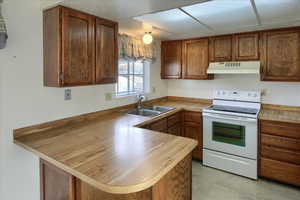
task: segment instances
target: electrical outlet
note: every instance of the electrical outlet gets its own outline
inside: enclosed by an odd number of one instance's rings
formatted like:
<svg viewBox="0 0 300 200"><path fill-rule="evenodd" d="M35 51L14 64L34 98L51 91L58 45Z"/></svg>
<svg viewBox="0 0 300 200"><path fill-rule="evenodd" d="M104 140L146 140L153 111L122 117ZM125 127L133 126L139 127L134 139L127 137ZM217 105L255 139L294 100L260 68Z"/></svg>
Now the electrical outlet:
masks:
<svg viewBox="0 0 300 200"><path fill-rule="evenodd" d="M65 89L64 98L64 100L71 100L72 97L71 93L71 89Z"/></svg>
<svg viewBox="0 0 300 200"><path fill-rule="evenodd" d="M112 99L112 93L105 93L105 100L107 101L111 101Z"/></svg>
<svg viewBox="0 0 300 200"><path fill-rule="evenodd" d="M267 90L266 89L262 89L261 94L261 96L266 96L267 94Z"/></svg>
<svg viewBox="0 0 300 200"><path fill-rule="evenodd" d="M155 93L156 91L156 87L152 87L152 93Z"/></svg>

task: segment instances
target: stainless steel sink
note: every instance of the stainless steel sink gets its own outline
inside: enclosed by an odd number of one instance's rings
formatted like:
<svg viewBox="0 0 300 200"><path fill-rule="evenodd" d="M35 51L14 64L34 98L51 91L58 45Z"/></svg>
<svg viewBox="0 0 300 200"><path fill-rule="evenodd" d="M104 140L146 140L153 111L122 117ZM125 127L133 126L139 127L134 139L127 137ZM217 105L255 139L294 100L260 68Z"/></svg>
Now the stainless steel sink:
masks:
<svg viewBox="0 0 300 200"><path fill-rule="evenodd" d="M163 113L167 112L171 110L175 109L175 108L163 106L143 106L142 108L144 109L156 111Z"/></svg>
<svg viewBox="0 0 300 200"><path fill-rule="evenodd" d="M175 109L175 108L168 107L162 106L143 106L140 108L138 108L128 111L127 114L137 115L142 116L153 117L169 111Z"/></svg>
<svg viewBox="0 0 300 200"><path fill-rule="evenodd" d="M141 108L143 109L139 109L137 108L132 110L131 110L128 112L127 113L129 114L142 116L146 116L151 117L156 116L162 113L161 112L145 109Z"/></svg>

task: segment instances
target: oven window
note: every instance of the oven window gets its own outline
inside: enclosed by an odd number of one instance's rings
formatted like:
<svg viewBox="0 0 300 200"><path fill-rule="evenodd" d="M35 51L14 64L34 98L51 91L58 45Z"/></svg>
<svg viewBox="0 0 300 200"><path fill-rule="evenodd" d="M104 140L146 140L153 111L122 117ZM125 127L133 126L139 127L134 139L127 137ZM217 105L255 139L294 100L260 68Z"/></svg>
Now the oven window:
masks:
<svg viewBox="0 0 300 200"><path fill-rule="evenodd" d="M215 141L230 144L240 146L245 146L245 126L238 125L225 123L217 122L213 122L213 138L211 138Z"/></svg>

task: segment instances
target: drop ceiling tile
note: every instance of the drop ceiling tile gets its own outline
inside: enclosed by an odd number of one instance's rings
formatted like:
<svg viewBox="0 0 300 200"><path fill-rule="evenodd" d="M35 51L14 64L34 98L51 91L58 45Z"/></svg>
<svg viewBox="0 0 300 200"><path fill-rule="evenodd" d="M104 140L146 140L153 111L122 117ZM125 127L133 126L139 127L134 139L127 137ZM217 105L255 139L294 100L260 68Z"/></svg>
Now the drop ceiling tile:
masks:
<svg viewBox="0 0 300 200"><path fill-rule="evenodd" d="M135 17L133 18L137 20L151 25L175 34L181 33L192 32L196 31L197 32L207 32L209 31L206 27L202 25L192 18L183 12L178 9L172 9L170 10L164 11L148 14L141 16Z"/></svg>
<svg viewBox="0 0 300 200"><path fill-rule="evenodd" d="M300 20L300 0L255 0L256 6L263 25L268 24L275 24L281 22L291 22L295 21Z"/></svg>
<svg viewBox="0 0 300 200"><path fill-rule="evenodd" d="M215 0L206 2L192 5L181 8L198 19L205 24L211 27L216 31L221 30L232 30L240 28L240 27L253 26L257 25L258 23L250 0Z"/></svg>

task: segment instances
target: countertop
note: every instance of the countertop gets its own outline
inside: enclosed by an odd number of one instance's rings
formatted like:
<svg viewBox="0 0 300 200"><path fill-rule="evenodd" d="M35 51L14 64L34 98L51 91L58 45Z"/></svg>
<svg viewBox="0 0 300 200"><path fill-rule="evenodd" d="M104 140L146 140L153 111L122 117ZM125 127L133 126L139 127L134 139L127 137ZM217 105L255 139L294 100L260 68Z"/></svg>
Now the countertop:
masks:
<svg viewBox="0 0 300 200"><path fill-rule="evenodd" d="M130 107L117 108L106 111L102 111L72 118L65 119L16 130L14 134L15 142L47 161L105 192L121 194L137 192L148 188L152 186L156 183L183 159L196 147L197 143L195 140L170 135L140 128L137 127L143 125L183 110L201 112L203 108L207 107L211 104L211 100L204 100L175 97L169 97L154 101L150 104L174 107L175 109L167 113L153 118L131 115L125 113ZM260 120L267 120L300 123L300 108L281 107L268 105L263 107L259 116Z"/></svg>
<svg viewBox="0 0 300 200"><path fill-rule="evenodd" d="M300 123L300 108L298 107L283 106L273 105L263 105L263 107L259 115L259 119L262 120L276 121L281 122L296 123Z"/></svg>
<svg viewBox="0 0 300 200"><path fill-rule="evenodd" d="M192 151L197 145L197 141L187 138L174 136L136 127L141 124L156 120L184 109L194 111L199 111L210 104L195 102L186 102L175 100L164 100L156 103L156 105L164 105L176 107L176 109L155 118L150 118L126 114L122 109L111 111L103 111L103 114L98 114L93 117L82 117L82 119L64 123L58 122L48 123L39 126L20 129L15 131L15 143L34 153L43 159L103 191L111 193L121 194L137 192L148 188L152 186L156 183Z"/></svg>

